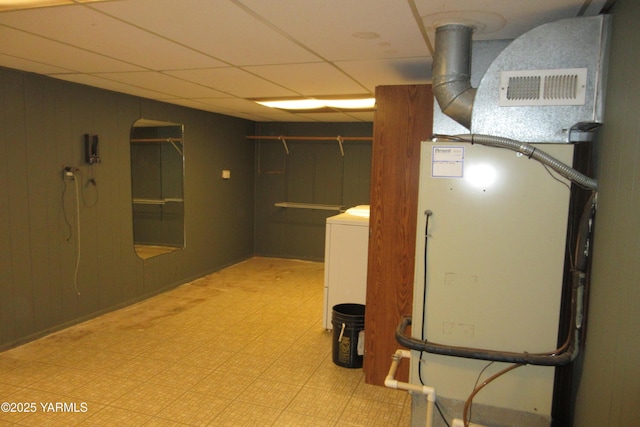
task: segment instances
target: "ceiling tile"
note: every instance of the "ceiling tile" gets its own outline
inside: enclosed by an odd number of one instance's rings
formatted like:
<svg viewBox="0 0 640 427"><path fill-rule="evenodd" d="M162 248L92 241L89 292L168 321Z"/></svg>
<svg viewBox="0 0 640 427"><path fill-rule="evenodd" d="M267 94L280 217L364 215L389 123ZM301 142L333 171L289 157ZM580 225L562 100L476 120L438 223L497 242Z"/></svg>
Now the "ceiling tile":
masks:
<svg viewBox="0 0 640 427"><path fill-rule="evenodd" d="M220 90L232 95L247 98L268 97L295 96L296 93L241 69L229 67L215 68L171 71L165 73L189 81Z"/></svg>
<svg viewBox="0 0 640 427"><path fill-rule="evenodd" d="M345 61L336 62L336 65L345 71L355 79L363 84L373 93L376 86L385 85L418 84L425 84L431 82L431 58L422 57L420 58L381 59L373 60Z"/></svg>
<svg viewBox="0 0 640 427"><path fill-rule="evenodd" d="M266 113L261 113L260 116L263 119L259 121L265 121L274 122L272 121L281 122L305 122L310 120L304 117L299 117L298 115L280 111L278 110L273 110L272 112Z"/></svg>
<svg viewBox="0 0 640 427"><path fill-rule="evenodd" d="M62 5L66 4L69 5L75 2L72 0L30 0L14 1L8 0L10 1L0 1L0 11L4 11L17 10L22 9L35 8L52 5Z"/></svg>
<svg viewBox="0 0 640 427"><path fill-rule="evenodd" d="M51 77L72 82L86 85L113 91L151 99L162 99L171 98L167 94L111 80L88 74L52 74Z"/></svg>
<svg viewBox="0 0 640 427"><path fill-rule="evenodd" d="M371 111L372 112L363 112L349 113L348 115L358 119L359 120L363 122L373 122L373 120L375 112Z"/></svg>
<svg viewBox="0 0 640 427"><path fill-rule="evenodd" d="M271 121L271 120L260 115L233 110L209 104L197 99L192 99L174 98L165 100L163 101L173 104L210 112L256 121Z"/></svg>
<svg viewBox="0 0 640 427"><path fill-rule="evenodd" d="M267 114L273 112L274 110L268 107L263 106L254 102L243 99L231 97L223 98L218 97L214 98L208 98L200 99L204 104L211 105L233 111L240 111L246 113L250 113L259 114L263 113Z"/></svg>
<svg viewBox="0 0 640 427"><path fill-rule="evenodd" d="M599 13L607 0L540 0L536 2L505 0L426 0L324 0L320 1L262 0L73 0L73 4L51 7L4 10L0 12L0 65L123 93L259 121L372 121L373 113L329 113L303 112L294 114L259 106L247 99L293 96L373 95L378 85L424 84L430 82L434 25L452 20L476 25L475 40L511 39L534 27L556 19Z"/></svg>
<svg viewBox="0 0 640 427"><path fill-rule="evenodd" d="M298 121L295 115L283 111L262 106L254 102L238 98L210 98L197 100L206 106L208 111L213 111L238 117L243 117L247 118L251 117L251 120L264 121Z"/></svg>
<svg viewBox="0 0 640 427"><path fill-rule="evenodd" d="M361 59L408 57L430 55L418 26L416 25L408 1L400 2L396 0L383 0L373 1L351 0L297 1L283 0L271 0L267 2L260 0L239 0L244 4L257 12L267 20L329 61Z"/></svg>
<svg viewBox="0 0 640 427"><path fill-rule="evenodd" d="M231 64L238 65L277 64L293 62L318 61L317 57L281 33L275 31L231 1L173 0L131 0L127 1L100 3L91 7L151 31L162 34L166 37Z"/></svg>
<svg viewBox="0 0 640 427"><path fill-rule="evenodd" d="M167 102L172 104L179 105L191 108L208 111L213 111L213 109L208 109L211 107L197 99L181 98L171 98L167 99L163 99L164 102Z"/></svg>
<svg viewBox="0 0 640 427"><path fill-rule="evenodd" d="M224 64L212 58L196 51L140 29L81 5L68 6L9 12L0 15L0 24L16 28L92 52L98 52L108 57L117 58L123 61L153 70L162 70L220 66Z"/></svg>
<svg viewBox="0 0 640 427"><path fill-rule="evenodd" d="M292 64L267 66L245 67L245 69L265 79L288 88L289 89L304 96L325 95L360 94L365 94L369 91L365 86L354 80L328 63L307 63L303 64Z"/></svg>
<svg viewBox="0 0 640 427"><path fill-rule="evenodd" d="M65 73L69 71L57 67L32 61L25 59L7 55L0 53L0 66L26 71L38 74Z"/></svg>
<svg viewBox="0 0 640 427"><path fill-rule="evenodd" d="M238 118L241 118L257 122L270 122L273 120L269 118L262 116L239 112L235 112L231 115Z"/></svg>
<svg viewBox="0 0 640 427"><path fill-rule="evenodd" d="M514 39L542 23L549 22L564 18L576 17L584 5L590 5L587 10L591 13L599 13L607 0L548 0L526 1L498 0L484 0L481 8L476 2L468 0L413 0L428 32L430 40L434 41L434 26L452 22L464 23L475 27L474 40L487 40Z"/></svg>
<svg viewBox="0 0 640 427"><path fill-rule="evenodd" d="M204 98L208 97L225 96L223 93L207 87L182 80L175 77L159 73L147 72L131 72L129 73L112 73L102 74L96 73L97 76L153 91L155 91L176 97Z"/></svg>
<svg viewBox="0 0 640 427"><path fill-rule="evenodd" d="M60 43L12 29L0 26L0 53L11 56L75 72L97 72L132 71L141 70L140 67L84 50L71 47Z"/></svg>
<svg viewBox="0 0 640 427"><path fill-rule="evenodd" d="M307 119L307 121L328 122L351 122L358 121L353 116L342 113L336 112L334 113L304 113L296 114L298 117Z"/></svg>

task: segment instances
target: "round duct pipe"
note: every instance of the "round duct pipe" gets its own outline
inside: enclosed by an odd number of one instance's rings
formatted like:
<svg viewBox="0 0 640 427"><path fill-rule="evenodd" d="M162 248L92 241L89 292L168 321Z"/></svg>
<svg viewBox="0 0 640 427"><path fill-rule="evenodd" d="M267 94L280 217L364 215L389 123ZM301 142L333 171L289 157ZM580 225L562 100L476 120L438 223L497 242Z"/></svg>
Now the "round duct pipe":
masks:
<svg viewBox="0 0 640 427"><path fill-rule="evenodd" d="M473 105L476 89L472 87L470 82L471 74L471 56L473 28L462 24L446 24L436 28L435 49L433 61L432 82L433 93L443 113L450 117L470 130Z"/></svg>

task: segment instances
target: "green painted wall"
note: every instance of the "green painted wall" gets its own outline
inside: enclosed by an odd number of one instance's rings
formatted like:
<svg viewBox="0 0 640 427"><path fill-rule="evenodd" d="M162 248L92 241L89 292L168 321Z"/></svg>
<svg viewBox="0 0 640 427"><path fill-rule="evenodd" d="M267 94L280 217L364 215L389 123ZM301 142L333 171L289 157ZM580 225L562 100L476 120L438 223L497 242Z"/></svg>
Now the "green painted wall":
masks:
<svg viewBox="0 0 640 427"><path fill-rule="evenodd" d="M258 123L256 127L256 135L269 136L284 136L289 151L288 155L280 140L257 140L256 145L256 191L255 250L258 255L323 261L324 257L325 227L326 218L338 214L337 211L300 209L276 207L277 202L291 202L332 205L340 205L346 208L362 204L369 204L371 161L371 141L343 141L344 157L340 149L336 136L372 137L372 123ZM287 140L285 136L336 137L331 141L305 140Z"/></svg>
<svg viewBox="0 0 640 427"><path fill-rule="evenodd" d="M47 332L146 297L252 256L254 252L254 142L244 138L254 132L253 122L142 99L12 70L0 69L0 349L37 337ZM186 249L144 261L136 256L133 249L129 138L131 126L139 117L183 123L185 131L185 209ZM83 137L86 133L99 135L101 163L93 166L84 163ZM80 169L76 180L62 180L65 165ZM76 223L80 221L80 258L76 282L74 278L78 251ZM221 180L221 169L231 169L231 180ZM81 193L78 216L76 212L76 182Z"/></svg>
<svg viewBox="0 0 640 427"><path fill-rule="evenodd" d="M593 255L593 262L584 356L584 360L580 363L574 425L578 427L592 427L637 425L640 418L640 367L638 356L640 349L640 239L640 80L638 76L640 57L637 50L640 43L640 3L636 0L616 0L611 11L613 22L604 125L598 147L598 171L599 189Z"/></svg>

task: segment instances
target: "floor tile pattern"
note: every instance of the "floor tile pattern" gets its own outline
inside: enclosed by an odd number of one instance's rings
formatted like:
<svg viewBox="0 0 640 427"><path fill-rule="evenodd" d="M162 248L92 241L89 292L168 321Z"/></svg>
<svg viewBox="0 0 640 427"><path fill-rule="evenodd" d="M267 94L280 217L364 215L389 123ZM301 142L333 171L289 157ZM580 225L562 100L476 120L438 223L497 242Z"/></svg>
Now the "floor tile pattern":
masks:
<svg viewBox="0 0 640 427"><path fill-rule="evenodd" d="M410 398L406 392L365 384L362 370L337 367L332 360L331 350L333 335L322 328L323 263L255 257L131 306L96 318L19 347L0 353L0 403L9 402L15 412L0 411L0 426L344 426L409 426Z"/></svg>

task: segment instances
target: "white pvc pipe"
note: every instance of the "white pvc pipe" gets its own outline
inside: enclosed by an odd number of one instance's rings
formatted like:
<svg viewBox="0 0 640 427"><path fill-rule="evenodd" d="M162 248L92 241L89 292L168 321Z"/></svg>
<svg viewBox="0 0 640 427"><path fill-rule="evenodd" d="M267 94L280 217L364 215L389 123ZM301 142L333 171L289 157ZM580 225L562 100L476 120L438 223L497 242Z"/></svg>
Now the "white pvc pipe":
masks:
<svg viewBox="0 0 640 427"><path fill-rule="evenodd" d="M433 421L433 410L436 397L435 388L422 385L418 385L399 381L394 378L399 365L402 358L411 358L410 350L398 349L392 357L392 361L389 372L384 383L386 387L403 390L417 392L427 395L426 427L432 427Z"/></svg>
<svg viewBox="0 0 640 427"><path fill-rule="evenodd" d="M451 427L465 427L464 425L464 421L460 419L454 419L452 422L452 423ZM473 423L469 423L468 426L469 427L484 427L484 426L477 424Z"/></svg>

